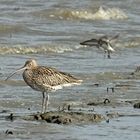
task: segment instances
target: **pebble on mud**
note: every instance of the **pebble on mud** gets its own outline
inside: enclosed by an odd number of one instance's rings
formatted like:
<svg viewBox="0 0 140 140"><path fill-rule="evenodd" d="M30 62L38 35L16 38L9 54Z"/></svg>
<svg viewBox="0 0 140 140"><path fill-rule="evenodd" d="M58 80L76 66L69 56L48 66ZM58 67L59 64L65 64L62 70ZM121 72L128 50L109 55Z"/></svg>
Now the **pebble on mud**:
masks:
<svg viewBox="0 0 140 140"><path fill-rule="evenodd" d="M13 113L12 113L8 116L6 116L6 120L8 120L13 121L14 119Z"/></svg>
<svg viewBox="0 0 140 140"><path fill-rule="evenodd" d="M93 101L86 104L90 106L95 106L108 104L112 102L107 98L105 98L104 101Z"/></svg>
<svg viewBox="0 0 140 140"><path fill-rule="evenodd" d="M133 107L136 108L140 108L140 102L136 103L135 103Z"/></svg>
<svg viewBox="0 0 140 140"><path fill-rule="evenodd" d="M8 130L6 130L5 134L7 135L11 134L9 135L13 135L13 132Z"/></svg>

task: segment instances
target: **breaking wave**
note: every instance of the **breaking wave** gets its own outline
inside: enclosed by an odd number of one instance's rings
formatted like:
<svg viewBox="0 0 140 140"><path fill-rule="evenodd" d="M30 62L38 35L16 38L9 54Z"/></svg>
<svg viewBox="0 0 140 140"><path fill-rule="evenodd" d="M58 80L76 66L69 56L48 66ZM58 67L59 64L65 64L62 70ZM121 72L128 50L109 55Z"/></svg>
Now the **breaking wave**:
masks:
<svg viewBox="0 0 140 140"><path fill-rule="evenodd" d="M6 46L0 46L0 53L1 55L8 54L39 54L54 53L58 53L71 52L78 49L85 47L86 46L82 46L80 45L72 47L72 46L56 45L46 45L30 46L26 46L18 45L12 46L8 46L4 45Z"/></svg>
<svg viewBox="0 0 140 140"><path fill-rule="evenodd" d="M140 42L134 41L129 41L125 43L124 44L125 49L126 48L130 48L139 47L140 46Z"/></svg>
<svg viewBox="0 0 140 140"><path fill-rule="evenodd" d="M129 18L127 16L121 9L117 8L109 8L99 7L97 11L95 12L94 12L90 10L78 10L60 9L54 12L54 13L52 12L49 16L53 18L65 19L67 20L78 19L93 20L108 20L112 19L116 20L119 19L123 20L121 19L125 19Z"/></svg>
<svg viewBox="0 0 140 140"><path fill-rule="evenodd" d="M84 48L89 48L89 46L83 45L73 45L57 44L47 44L42 45L34 46L16 45L12 46L6 45L0 45L0 55L11 54L40 54L55 53L59 53L72 52L78 50L80 50ZM115 48L122 48L122 46L125 48L136 48L140 46L140 41L136 40L133 40L129 41L124 42L126 43L122 42L118 42L115 44Z"/></svg>

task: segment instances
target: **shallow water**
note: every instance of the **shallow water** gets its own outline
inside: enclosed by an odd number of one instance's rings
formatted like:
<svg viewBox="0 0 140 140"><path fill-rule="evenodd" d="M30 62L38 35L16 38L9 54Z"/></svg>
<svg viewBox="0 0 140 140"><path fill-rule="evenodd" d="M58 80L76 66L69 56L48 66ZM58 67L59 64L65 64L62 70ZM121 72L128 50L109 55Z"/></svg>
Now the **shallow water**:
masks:
<svg viewBox="0 0 140 140"><path fill-rule="evenodd" d="M82 85L61 90L51 94L50 109L51 110L55 109L67 102L73 102L76 104L85 104L92 100L99 99L109 98L113 100L121 102L138 100L140 97L139 89L140 91L140 80L139 76L133 77L130 73L134 71L139 64L140 48L139 50L140 42L140 27L139 29L140 19L139 0L114 1L94 0L77 0L73 1L55 0L51 1L41 0L20 1L14 0L0 0L0 63L0 111L4 110L8 113L0 113L0 136L4 139L37 139L42 140L47 138L50 139L73 139L77 140L84 139L119 139L140 139L139 133L140 129L140 114L139 109L133 109L133 104L117 104L117 107L109 106L94 107L96 112L103 114L107 111L112 111L127 114L138 114L135 116L127 116L111 119L109 124L105 122L80 126L78 125L69 125L71 126L48 124L43 122L16 120L12 122L6 120L2 117L12 112L12 113L22 115L40 112L42 95L26 86L22 79L22 75L18 74L6 82L4 80L10 73L24 64L27 59L31 58L35 58L40 65L47 65L70 73L84 80ZM79 46L79 42L95 37L96 38L105 35L115 35L120 34L118 41L113 45L116 51L112 55L112 59L104 58L103 52L95 47ZM106 88L115 86L115 93L110 92L106 93ZM5 133L7 129L12 130L14 134L6 136ZM99 87L94 86L95 83L99 83ZM115 85L126 85L118 87Z"/></svg>

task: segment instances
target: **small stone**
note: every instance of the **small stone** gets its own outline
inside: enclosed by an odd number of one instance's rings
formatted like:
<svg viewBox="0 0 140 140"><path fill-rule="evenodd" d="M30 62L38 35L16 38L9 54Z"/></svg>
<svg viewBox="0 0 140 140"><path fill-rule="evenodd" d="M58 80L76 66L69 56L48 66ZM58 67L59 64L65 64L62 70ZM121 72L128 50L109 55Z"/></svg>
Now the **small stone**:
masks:
<svg viewBox="0 0 140 140"><path fill-rule="evenodd" d="M8 120L9 120L13 121L14 117L12 112L10 115L5 118Z"/></svg>
<svg viewBox="0 0 140 140"><path fill-rule="evenodd" d="M99 83L95 83L95 84L92 85L98 87L99 87Z"/></svg>
<svg viewBox="0 0 140 140"><path fill-rule="evenodd" d="M8 130L6 130L5 134L7 135L11 134L9 135L13 135L13 132Z"/></svg>
<svg viewBox="0 0 140 140"><path fill-rule="evenodd" d="M107 97L104 101L104 104L110 103L110 101Z"/></svg>
<svg viewBox="0 0 140 140"><path fill-rule="evenodd" d="M133 107L136 108L140 108L140 102L136 103L135 103Z"/></svg>
<svg viewBox="0 0 140 140"><path fill-rule="evenodd" d="M69 104L68 107L68 111L70 111L71 106Z"/></svg>
<svg viewBox="0 0 140 140"><path fill-rule="evenodd" d="M106 123L109 123L109 119L108 120L107 118Z"/></svg>
<svg viewBox="0 0 140 140"><path fill-rule="evenodd" d="M95 106L97 104L94 102L90 102L86 104L90 106Z"/></svg>
<svg viewBox="0 0 140 140"><path fill-rule="evenodd" d="M38 114L36 115L34 115L34 119L38 120L42 120L42 116Z"/></svg>

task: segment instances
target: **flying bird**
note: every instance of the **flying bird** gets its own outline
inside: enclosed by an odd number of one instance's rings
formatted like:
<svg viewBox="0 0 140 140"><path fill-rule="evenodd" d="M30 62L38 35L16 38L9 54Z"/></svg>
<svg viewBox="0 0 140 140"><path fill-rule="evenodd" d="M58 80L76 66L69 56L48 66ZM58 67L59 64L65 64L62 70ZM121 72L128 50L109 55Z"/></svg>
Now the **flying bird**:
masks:
<svg viewBox="0 0 140 140"><path fill-rule="evenodd" d="M111 43L115 41L116 41L116 40L119 36L120 35L116 35L112 37L111 38L107 36L103 36L98 39L93 39L95 38L88 40L87 40L83 42L79 43L82 45L93 46L95 46L100 49L101 48L104 50L105 54L107 53L108 58L111 58L110 54L115 51L114 48L113 48Z"/></svg>

